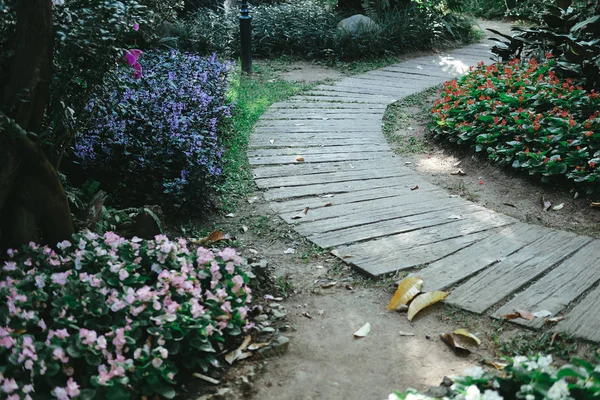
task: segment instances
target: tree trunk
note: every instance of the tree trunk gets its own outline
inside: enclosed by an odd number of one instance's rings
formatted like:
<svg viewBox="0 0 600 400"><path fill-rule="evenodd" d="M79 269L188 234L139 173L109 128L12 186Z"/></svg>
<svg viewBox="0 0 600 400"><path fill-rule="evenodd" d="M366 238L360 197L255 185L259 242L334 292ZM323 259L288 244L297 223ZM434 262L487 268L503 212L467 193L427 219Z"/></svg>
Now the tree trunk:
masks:
<svg viewBox="0 0 600 400"><path fill-rule="evenodd" d="M48 104L53 52L52 9L51 0L17 0L16 5L17 22L16 29L16 46L10 78L4 92L3 107L20 128L13 126L13 122L7 119L0 133L0 171L0 220L3 226L0 235L0 248L25 244L30 241L41 241L53 245L59 241L70 237L74 230L68 202L57 172L37 144L25 132L41 133L45 111Z"/></svg>

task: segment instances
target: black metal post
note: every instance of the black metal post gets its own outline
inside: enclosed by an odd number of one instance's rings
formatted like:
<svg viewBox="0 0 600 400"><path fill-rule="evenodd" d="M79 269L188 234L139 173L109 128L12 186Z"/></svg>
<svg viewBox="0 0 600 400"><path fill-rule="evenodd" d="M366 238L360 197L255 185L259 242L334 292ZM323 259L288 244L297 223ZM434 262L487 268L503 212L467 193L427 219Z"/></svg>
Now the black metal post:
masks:
<svg viewBox="0 0 600 400"><path fill-rule="evenodd" d="M240 22L241 44L241 59L242 71L251 75L252 71L252 62L251 39L251 24L252 18L249 13L248 3L247 0L242 0L240 12Z"/></svg>

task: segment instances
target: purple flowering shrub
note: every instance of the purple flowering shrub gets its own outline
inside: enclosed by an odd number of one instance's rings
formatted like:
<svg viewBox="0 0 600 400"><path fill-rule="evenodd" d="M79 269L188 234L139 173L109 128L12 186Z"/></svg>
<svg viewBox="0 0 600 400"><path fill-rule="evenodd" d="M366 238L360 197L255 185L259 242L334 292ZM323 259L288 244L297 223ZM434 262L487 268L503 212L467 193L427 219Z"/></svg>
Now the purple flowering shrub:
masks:
<svg viewBox="0 0 600 400"><path fill-rule="evenodd" d="M131 68L124 67L107 79L102 95L97 96L88 106L90 122L77 138L75 153L89 177L99 181L121 201L126 200L127 205L158 204L170 210L179 209L187 203L194 204L205 200L221 175L224 137L231 115L231 104L227 101L228 75L231 70L230 64L218 62L215 57L205 58L192 54L175 51L147 52L140 57L144 70L141 80L132 77Z"/></svg>
<svg viewBox="0 0 600 400"><path fill-rule="evenodd" d="M126 399L157 394L168 399L175 396L176 375L180 369L192 371L218 365L215 355L224 341L254 327L248 316L251 291L248 285L249 277L241 267L241 260L233 249L225 249L217 253L201 247L195 251L189 250L184 239L174 242L161 235L152 240L134 239L126 240L109 231L103 237L89 231L74 236L72 242L66 241L59 243L57 251L32 244L20 250L8 250L8 259L0 270L0 389L9 399L47 398L49 393L59 399Z"/></svg>

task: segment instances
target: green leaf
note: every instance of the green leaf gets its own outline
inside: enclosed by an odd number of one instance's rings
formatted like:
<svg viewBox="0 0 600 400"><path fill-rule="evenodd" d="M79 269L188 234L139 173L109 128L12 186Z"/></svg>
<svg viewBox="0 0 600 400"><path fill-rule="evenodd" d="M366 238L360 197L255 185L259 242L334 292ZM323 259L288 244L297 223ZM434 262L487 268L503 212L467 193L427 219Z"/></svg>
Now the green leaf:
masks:
<svg viewBox="0 0 600 400"><path fill-rule="evenodd" d="M89 389L82 389L80 393L79 398L81 400L93 400L96 395L96 391L88 388Z"/></svg>
<svg viewBox="0 0 600 400"><path fill-rule="evenodd" d="M176 393L174 389L172 387L161 382L161 383L152 386L156 393L168 399L172 399L175 397Z"/></svg>
<svg viewBox="0 0 600 400"><path fill-rule="evenodd" d="M115 400L129 400L130 398L130 394L128 390L127 392L127 389L121 385L115 385L111 387L110 387L106 395L106 399Z"/></svg>

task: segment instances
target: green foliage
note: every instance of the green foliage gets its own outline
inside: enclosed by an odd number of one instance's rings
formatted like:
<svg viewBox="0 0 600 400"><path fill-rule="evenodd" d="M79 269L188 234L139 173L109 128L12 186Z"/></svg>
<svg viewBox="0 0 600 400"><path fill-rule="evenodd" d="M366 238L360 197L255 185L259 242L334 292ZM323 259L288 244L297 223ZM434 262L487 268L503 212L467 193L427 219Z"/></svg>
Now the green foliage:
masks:
<svg viewBox="0 0 600 400"><path fill-rule="evenodd" d="M557 62L551 59L539 65L534 59L522 66L516 60L508 64L480 65L465 77L445 84L441 99L437 101L432 111L434 120L432 128L437 137L470 146L479 152L487 152L489 159L536 176L541 176L543 181L555 176L564 177L586 188L590 193L598 187L600 156L600 97L595 91L586 91L569 79L561 82L551 70Z"/></svg>
<svg viewBox="0 0 600 400"><path fill-rule="evenodd" d="M570 0L558 3L563 7L548 6L548 12L543 15L543 26L528 29L514 28L517 34L512 37L502 35L507 41L498 40L498 44L491 50L505 61L516 57L541 59L547 53L551 53L557 61L553 68L559 75L580 80L589 89L594 88L600 88L600 3L590 3L589 5L577 7L572 5Z"/></svg>
<svg viewBox="0 0 600 400"><path fill-rule="evenodd" d="M465 372L465 376L454 378L455 382L449 389L443 399L471 399L483 400L520 399L534 400L549 399L590 399L597 398L600 391L600 365L576 358L572 359L570 363L559 367L554 366L551 356L538 355L529 357L517 356L508 360L509 364L502 370L501 374L485 371L479 366L469 368ZM390 400L432 400L430 396L424 395L415 390L410 389L405 393L397 392L389 397ZM596 359L600 358L596 353Z"/></svg>
<svg viewBox="0 0 600 400"><path fill-rule="evenodd" d="M127 240L110 232L100 236L88 231L74 236L72 242L64 241L57 245L58 251L32 243L19 250L8 250L8 258L0 272L0 357L2 388L6 396L27 399L26 393L34 393L34 398L59 398L106 399L173 398L182 382L176 381L181 372L207 371L218 366L217 353L223 350L225 344L255 326L249 321L250 301L249 277L241 266L241 258L230 248L217 252L202 248L192 251L183 239L174 242L161 235L152 240L133 239Z"/></svg>
<svg viewBox="0 0 600 400"><path fill-rule="evenodd" d="M430 48L448 41L468 42L473 40L472 22L466 18L446 14L445 9L436 2L423 4L418 2L402 1L403 7L384 8L389 10L374 17L378 28L369 28L357 33L351 33L338 30L336 25L343 17L314 0L304 0L280 5L260 5L252 8L253 44L253 54L265 57L272 57L286 55L333 60L351 60L368 57L379 57L417 49L421 50ZM239 25L236 11L201 9L189 21L174 24L169 34L178 37L182 47L202 52L213 52L237 55L239 47Z"/></svg>

